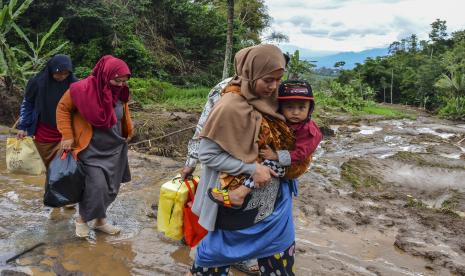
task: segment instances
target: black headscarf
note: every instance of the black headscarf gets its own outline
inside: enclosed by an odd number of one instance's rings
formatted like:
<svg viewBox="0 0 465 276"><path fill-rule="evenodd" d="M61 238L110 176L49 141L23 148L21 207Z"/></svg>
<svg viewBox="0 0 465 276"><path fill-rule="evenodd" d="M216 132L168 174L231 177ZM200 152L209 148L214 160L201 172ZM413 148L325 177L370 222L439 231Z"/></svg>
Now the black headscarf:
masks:
<svg viewBox="0 0 465 276"><path fill-rule="evenodd" d="M69 88L70 84L78 80L73 73L73 69L72 62L69 56L59 54L51 58L41 72L40 72L29 81L26 88L25 95L26 100L34 103L35 110L39 113L39 120L51 126L56 128L56 108L62 96ZM53 77L53 73L61 72L66 70L71 73L64 81L58 82Z"/></svg>

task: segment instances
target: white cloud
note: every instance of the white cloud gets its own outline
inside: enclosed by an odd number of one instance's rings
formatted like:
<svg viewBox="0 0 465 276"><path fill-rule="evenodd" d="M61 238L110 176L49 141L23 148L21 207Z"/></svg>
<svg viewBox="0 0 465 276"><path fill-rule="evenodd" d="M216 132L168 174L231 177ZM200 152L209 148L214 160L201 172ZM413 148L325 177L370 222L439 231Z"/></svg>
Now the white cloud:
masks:
<svg viewBox="0 0 465 276"><path fill-rule="evenodd" d="M371 48L386 47L392 42L414 34L418 35L419 39L427 39L431 23L437 18L447 21L448 33L465 28L465 23L462 12L465 8L465 1L460 0L326 0L267 0L266 4L273 19L271 30L282 32L290 37L290 44L314 50L339 51L359 51Z"/></svg>

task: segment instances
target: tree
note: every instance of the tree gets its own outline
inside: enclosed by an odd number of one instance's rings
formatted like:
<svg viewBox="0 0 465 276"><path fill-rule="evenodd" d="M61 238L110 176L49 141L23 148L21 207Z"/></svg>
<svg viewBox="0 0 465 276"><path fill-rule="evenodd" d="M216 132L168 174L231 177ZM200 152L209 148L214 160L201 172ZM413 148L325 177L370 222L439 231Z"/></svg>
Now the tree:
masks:
<svg viewBox="0 0 465 276"><path fill-rule="evenodd" d="M233 43L233 33L234 11L234 0L227 0L228 5L227 26L227 38L226 42L225 55L223 71L222 78L223 79L227 78L229 75L229 70L231 62L232 51Z"/></svg>
<svg viewBox="0 0 465 276"><path fill-rule="evenodd" d="M413 33L410 37L408 43L409 41L409 52L414 53L416 53L418 48L418 37L414 34Z"/></svg>
<svg viewBox="0 0 465 276"><path fill-rule="evenodd" d="M445 102L445 106L442 107L439 114L445 118L465 120L465 74L459 71L457 72L452 71L449 75L443 74L441 78L437 82L435 86L446 93Z"/></svg>
<svg viewBox="0 0 465 276"><path fill-rule="evenodd" d="M389 45L388 50L389 54L394 54L401 50L401 43L399 41L395 41L393 42Z"/></svg>
<svg viewBox="0 0 465 276"><path fill-rule="evenodd" d="M344 65L347 63L344 61L337 61L334 65L335 68L344 67Z"/></svg>
<svg viewBox="0 0 465 276"><path fill-rule="evenodd" d="M209 86L217 82L222 76L226 51L228 20L228 2L222 0L81 0L62 0L58 1L35 1L22 19L21 25L28 31L37 32L53 23L53 17L64 17L64 27L52 43L70 42L66 49L77 66L78 72L89 72L93 65L103 53L116 55L127 61L135 77L154 77L180 85L202 85ZM235 0L231 54L245 47L261 43L262 32L269 27L270 18L264 0Z"/></svg>
<svg viewBox="0 0 465 276"><path fill-rule="evenodd" d="M267 8L264 0L236 0L236 8L235 12L237 15L238 22L242 30L240 43L244 46L247 46L253 44L257 44L261 42L260 36L262 32L270 25L271 18L268 14Z"/></svg>
<svg viewBox="0 0 465 276"><path fill-rule="evenodd" d="M447 74L442 74L441 78L437 81L435 85L440 89L446 92L448 96L457 98L460 97L465 97L465 74L459 71L451 71L448 76Z"/></svg>
<svg viewBox="0 0 465 276"><path fill-rule="evenodd" d="M444 20L437 19L432 23L431 24L432 29L429 35L430 39L432 42L430 52L430 58L432 58L435 47L438 50L442 50L445 40L447 37L447 30L446 21Z"/></svg>
<svg viewBox="0 0 465 276"><path fill-rule="evenodd" d="M289 38L288 36L284 34L279 32L274 31L269 34L271 35L269 35L262 40L269 42L274 41L278 43L285 42L289 42Z"/></svg>
<svg viewBox="0 0 465 276"><path fill-rule="evenodd" d="M309 62L305 60L300 60L300 57L299 50L295 50L294 54L290 55L290 60L287 67L288 69L288 79L297 79L301 78L302 75L311 73L313 68L316 66L314 65Z"/></svg>
<svg viewBox="0 0 465 276"><path fill-rule="evenodd" d="M383 75L383 77L381 77L380 82L381 86L383 89L383 102L386 102L386 90L387 84L386 79Z"/></svg>
<svg viewBox="0 0 465 276"><path fill-rule="evenodd" d="M447 36L447 30L446 21L444 20L437 19L432 23L430 24L432 28L431 32L429 34L431 41L436 42L445 40Z"/></svg>

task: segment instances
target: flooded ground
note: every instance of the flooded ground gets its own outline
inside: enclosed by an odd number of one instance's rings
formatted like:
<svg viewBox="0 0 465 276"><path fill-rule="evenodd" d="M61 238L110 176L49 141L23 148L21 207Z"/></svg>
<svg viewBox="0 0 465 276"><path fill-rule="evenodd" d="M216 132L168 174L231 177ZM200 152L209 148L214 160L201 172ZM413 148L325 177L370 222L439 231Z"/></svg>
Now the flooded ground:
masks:
<svg viewBox="0 0 465 276"><path fill-rule="evenodd" d="M294 214L297 234L297 275L465 275L465 125L440 120L420 113L416 119L388 120L372 116L358 119L343 117L331 119L334 135L326 137L316 154L311 169L299 181L299 195L295 200ZM156 219L146 215L153 213L151 205L157 202L160 185L171 177L182 164L171 159L130 152L133 181L123 186L117 199L108 212L109 220L124 228L120 235L111 237L96 233L83 240L74 237L73 219L76 210L44 208L42 204L43 177L29 177L7 174L5 168L4 135L0 135L0 269L3 275L183 275L192 261L188 247L166 239L156 231ZM18 253L38 245L40 246L9 263L4 262ZM234 270L234 275L242 275Z"/></svg>

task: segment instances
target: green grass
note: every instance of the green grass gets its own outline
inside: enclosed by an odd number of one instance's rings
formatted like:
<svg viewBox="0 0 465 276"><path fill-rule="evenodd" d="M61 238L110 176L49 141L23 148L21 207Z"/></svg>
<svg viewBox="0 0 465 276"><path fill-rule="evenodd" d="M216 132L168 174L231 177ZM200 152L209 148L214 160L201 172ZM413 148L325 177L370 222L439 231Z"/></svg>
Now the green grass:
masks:
<svg viewBox="0 0 465 276"><path fill-rule="evenodd" d="M181 88L173 86L164 91L153 105L157 106L161 106L167 110L188 111L202 111L203 108L207 100L207 96L211 88L202 87L192 88Z"/></svg>
<svg viewBox="0 0 465 276"><path fill-rule="evenodd" d="M366 106L362 108L362 110L358 112L362 114L367 114L380 115L389 118L406 118L415 119L413 115L404 111L402 111L398 109L380 105L375 103L371 103Z"/></svg>
<svg viewBox="0 0 465 276"><path fill-rule="evenodd" d="M155 107L171 111L201 111L207 99L207 96L210 88L204 87L192 87L188 88L178 87L169 83L156 80L157 79L148 79L132 78L129 83L132 95L135 100L141 103L145 106Z"/></svg>

